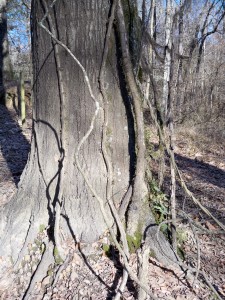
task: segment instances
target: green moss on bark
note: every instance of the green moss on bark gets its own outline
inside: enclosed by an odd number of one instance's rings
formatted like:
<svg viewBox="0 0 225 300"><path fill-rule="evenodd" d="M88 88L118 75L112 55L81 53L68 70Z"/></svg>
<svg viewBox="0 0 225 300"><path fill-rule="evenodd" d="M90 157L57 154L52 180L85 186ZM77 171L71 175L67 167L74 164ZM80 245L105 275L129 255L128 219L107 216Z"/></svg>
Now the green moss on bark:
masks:
<svg viewBox="0 0 225 300"><path fill-rule="evenodd" d="M156 258L156 255L154 250L152 249L150 249L149 256L153 258Z"/></svg>
<svg viewBox="0 0 225 300"><path fill-rule="evenodd" d="M60 257L57 247L54 247L54 251L53 251L55 262L58 266L59 265L63 263L63 259Z"/></svg>
<svg viewBox="0 0 225 300"><path fill-rule="evenodd" d="M44 224L41 224L39 227L39 232L42 233L43 233L46 227Z"/></svg>
<svg viewBox="0 0 225 300"><path fill-rule="evenodd" d="M140 248L142 240L143 235L142 231L142 227L143 226L139 225L133 236L129 235L127 235L127 241L130 253L134 253Z"/></svg>
<svg viewBox="0 0 225 300"><path fill-rule="evenodd" d="M109 244L105 244L105 242L102 246L103 252L104 250L105 255L109 257L110 255L110 245Z"/></svg>

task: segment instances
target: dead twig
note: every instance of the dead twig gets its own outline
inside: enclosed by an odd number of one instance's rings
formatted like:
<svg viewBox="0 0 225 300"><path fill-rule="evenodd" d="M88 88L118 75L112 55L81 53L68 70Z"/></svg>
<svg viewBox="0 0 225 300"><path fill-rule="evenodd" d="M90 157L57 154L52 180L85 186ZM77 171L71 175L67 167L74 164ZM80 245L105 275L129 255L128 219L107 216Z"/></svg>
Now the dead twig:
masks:
<svg viewBox="0 0 225 300"><path fill-rule="evenodd" d="M194 226L190 223L190 226L194 235L197 248L197 265L195 277L193 282L192 285L194 287L196 281L197 281L200 270L201 259L200 254L200 245L196 230L195 230Z"/></svg>
<svg viewBox="0 0 225 300"><path fill-rule="evenodd" d="M53 251L53 244L46 238L45 242L44 240L43 242L45 247L44 252L42 256L39 264L34 274L31 278L31 280L27 289L24 295L23 300L27 300L31 299L31 295L36 283L42 281L43 278L47 275L47 271L50 264L54 262Z"/></svg>
<svg viewBox="0 0 225 300"><path fill-rule="evenodd" d="M59 279L59 277L62 271L65 270L69 263L70 263L71 259L71 254L68 254L65 260L62 265L61 264L57 271L55 275L54 280L52 284L52 288L54 288L56 285Z"/></svg>
<svg viewBox="0 0 225 300"><path fill-rule="evenodd" d="M149 261L149 256L150 248L145 243L140 250L139 249L138 253L139 269L138 267L139 272L138 276L140 281L147 285L148 283L148 279ZM138 295L138 300L146 300L147 295L145 291L141 288L139 288Z"/></svg>

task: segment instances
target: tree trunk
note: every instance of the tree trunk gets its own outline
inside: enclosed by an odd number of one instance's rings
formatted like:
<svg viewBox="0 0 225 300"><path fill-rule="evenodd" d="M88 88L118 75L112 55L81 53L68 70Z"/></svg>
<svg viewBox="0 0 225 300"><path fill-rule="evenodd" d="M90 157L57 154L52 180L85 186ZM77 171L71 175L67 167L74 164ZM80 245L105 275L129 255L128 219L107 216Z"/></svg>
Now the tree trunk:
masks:
<svg viewBox="0 0 225 300"><path fill-rule="evenodd" d="M154 38L154 34L155 30L154 26L155 24L155 13L156 7L155 0L151 0L151 3L149 15L149 28L147 29L152 40ZM153 75L153 64L154 56L152 44L150 43L147 48L148 54L147 59L148 57L148 61L150 68L150 72L152 72L152 77ZM150 78L150 74L148 74L147 77L146 82L145 95L145 99L149 99L150 85L151 80Z"/></svg>
<svg viewBox="0 0 225 300"><path fill-rule="evenodd" d="M107 0L101 1L57 1L54 7L50 7L48 16L44 14L48 11L45 0L32 1L32 39L34 86L33 135L29 159L21 179L16 197L1 210L0 256L10 256L14 263L19 261L26 251L28 243L33 242L41 228L48 228L48 237L55 247L59 244L64 247L61 236L67 241L93 243L107 230L98 199L103 199L103 205L109 216L107 196L111 194L114 205L119 210L131 183L134 184L132 203L129 207L129 219L134 221L135 227L129 222L131 228L130 232L134 233L141 218L143 223L143 208L147 206L145 214L149 213L150 225L144 236L151 236L151 242L156 239L156 227L148 204L146 197L147 190L144 180L144 143L143 128L137 128L143 125L141 106L140 102L135 104L134 111L140 113L134 120L132 105L125 81L126 69L122 70L121 61L123 56L120 48L118 35L115 28L111 34L109 50L104 72L104 94L107 99L103 99L98 83L104 49L104 45L110 5ZM105 154L107 154L112 165L112 192L108 191L108 166L106 166ZM169 247L162 235L159 235L159 240L164 242L163 246L153 245L157 257L157 249L162 249L173 258ZM132 102L141 101L136 96L137 88ZM135 152L135 142L139 142L137 156ZM48 17L39 24L44 15ZM48 32L41 27L47 26ZM107 115L103 110L108 108ZM113 224L112 215L109 221ZM158 256L163 257L163 251ZM104 152L102 143L105 143ZM56 44L56 39L61 42ZM108 128L103 128L105 123ZM105 106L104 101L109 102ZM108 120L103 119L107 116Z"/></svg>
<svg viewBox="0 0 225 300"><path fill-rule="evenodd" d="M12 78L12 67L9 55L9 49L7 31L7 18L6 11L7 1L5 0L1 0L0 5L0 104L6 105L5 104L5 100L4 81Z"/></svg>
<svg viewBox="0 0 225 300"><path fill-rule="evenodd" d="M162 96L161 107L161 111L163 123L162 128L166 126L168 121L168 105L170 94L170 86L169 88L170 82L171 60L172 37L171 33L172 29L172 2L171 0L167 0L166 3L165 29L165 46L164 55L163 86ZM162 187L164 182L165 166L165 150L163 144L163 142L160 138L160 144L159 146L161 150L161 155L159 165L159 174L158 172L159 185L160 189Z"/></svg>
<svg viewBox="0 0 225 300"><path fill-rule="evenodd" d="M95 241L106 229L97 201L87 186L82 176L74 162L74 154L80 141L89 129L92 117L95 113L95 104L91 98L81 69L62 47L59 47L59 58L62 63L59 71L56 61L56 44L50 37L38 24L45 12L42 1L33 1L32 39L34 72L34 111L33 136L29 160L22 176L16 198L4 208L4 216L10 219L2 229L5 234L1 234L1 252L12 253L14 260L18 254L18 248L24 244L28 228L32 237L38 232L40 225L53 226L56 214L55 208L58 201L63 201L61 221L61 227L65 235L76 237L76 241L91 242ZM65 1L58 1L54 9L59 14L54 14L53 10L50 11L52 21L59 40L66 44L83 65L87 72L95 97L102 102L98 85L98 79L104 47L104 40L107 21L110 7L107 1L100 2L92 0L83 2ZM134 144L134 131L131 110L119 60L119 55L115 46L117 42L113 34L110 43L110 52L108 56L105 73L105 81L108 104L108 121L106 146L113 165L113 184L112 191L114 204L118 207L129 185L135 157ZM79 160L91 184L102 199L106 199L107 172L101 148L104 109L100 109L92 133L80 150ZM64 107L62 108L62 97L60 90L62 83L64 88ZM64 141L61 140L62 121L64 122ZM61 179L63 172L66 177L61 187ZM8 244L8 238L11 234L15 238ZM64 120L62 120L62 109L64 113ZM60 159L64 155L63 161Z"/></svg>
<svg viewBox="0 0 225 300"><path fill-rule="evenodd" d="M176 99L176 103L177 117L180 121L181 118L183 98L181 85L183 81L183 60L180 58L179 57L178 64L178 71L177 78L176 95L177 93ZM178 31L178 51L179 55L183 55L183 44L184 24L184 9L185 8L180 8L179 18ZM182 7L183 3L183 0L181 0L180 3L180 7Z"/></svg>
<svg viewBox="0 0 225 300"><path fill-rule="evenodd" d="M172 21L172 2L171 0L167 0L166 12L165 29L165 48L164 69L164 73L163 88L162 105L162 109L164 122L166 122L167 116L168 103L169 85L170 74L171 62L171 49L172 43L171 39Z"/></svg>

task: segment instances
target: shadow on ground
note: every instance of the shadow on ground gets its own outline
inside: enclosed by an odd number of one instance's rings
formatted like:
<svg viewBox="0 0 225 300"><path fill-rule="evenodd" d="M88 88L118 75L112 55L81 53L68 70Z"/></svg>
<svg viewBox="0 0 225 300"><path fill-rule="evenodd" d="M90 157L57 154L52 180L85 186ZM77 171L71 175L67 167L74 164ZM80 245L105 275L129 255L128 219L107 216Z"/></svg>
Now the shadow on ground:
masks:
<svg viewBox="0 0 225 300"><path fill-rule="evenodd" d="M224 207L225 189L225 171L217 166L214 166L197 158L190 158L187 156L175 153L175 159L179 169L181 172L188 188L198 200L200 200L202 205L203 205L216 217L223 223L225 223ZM200 213L202 220L211 220L211 218L205 215L197 205L188 197L186 195L179 183L177 180L177 189L176 194L177 204L179 208L189 213L193 214ZM169 159L167 156L166 161L166 169L164 181L164 185L163 189L165 194L170 195L170 166ZM158 178L158 160L153 159L151 163L153 168L152 175L153 173L154 178ZM159 149L157 144L153 144L155 152Z"/></svg>
<svg viewBox="0 0 225 300"><path fill-rule="evenodd" d="M220 188L224 188L225 190L225 171L217 167L211 165L207 163L200 161L196 159L191 159L187 157L182 156L178 154L175 154L175 158L179 168L183 171L187 171L191 173L198 178L198 179L207 184L208 183L216 186Z"/></svg>
<svg viewBox="0 0 225 300"><path fill-rule="evenodd" d="M16 120L16 114L13 110L9 110L4 106L0 104L0 154L3 159L0 173L1 172L5 172L4 168L8 168L16 185L18 185L19 180L27 161L29 150L30 152L30 144L28 140L24 135L21 129Z"/></svg>

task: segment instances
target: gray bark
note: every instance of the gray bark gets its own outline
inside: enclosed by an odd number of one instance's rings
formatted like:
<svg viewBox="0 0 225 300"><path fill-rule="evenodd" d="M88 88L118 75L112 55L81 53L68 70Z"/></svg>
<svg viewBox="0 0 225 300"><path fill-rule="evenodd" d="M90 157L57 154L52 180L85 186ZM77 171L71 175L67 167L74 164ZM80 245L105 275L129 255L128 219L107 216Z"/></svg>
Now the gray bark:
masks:
<svg viewBox="0 0 225 300"><path fill-rule="evenodd" d="M10 256L17 264L26 252L28 243L33 242L40 229L40 225L48 227L48 238L56 245L54 232L60 205L60 223L57 227L65 239L69 239L81 242L91 243L97 240L107 228L102 216L96 194L105 200L105 209L109 211L106 194L107 190L107 170L102 151L102 141L104 118L104 112L101 107L95 122L93 130L88 139L81 148L79 155L80 165L95 193L91 190L80 171L74 157L78 144L90 128L90 124L96 109L95 104L91 97L81 69L64 48L59 45L55 47L55 41L38 24L45 14L44 2L32 0L32 38L34 85L33 133L30 156L26 167L22 175L17 194L14 199L1 209L0 248L0 256ZM110 39L109 52L105 67L104 90L108 103L108 119L106 148L112 164L112 200L118 209L132 180L134 179L132 201L129 207L129 231L133 234L139 225L154 224L154 220L150 211L149 204L146 200L147 190L144 180L145 171L144 150L143 118L140 99L129 62L126 69L122 70L121 63L121 50L119 46L118 35L114 32ZM54 10L50 9L51 21L47 18L45 24L49 29L53 26L59 40L67 46L85 68L95 97L103 108L98 82L101 66L110 5L107 0L101 1L61 1L56 2ZM136 126L133 117L130 98L126 86L124 73L132 79L134 106ZM138 155L135 154L135 140L138 146ZM154 237L150 242L157 248Z"/></svg>
<svg viewBox="0 0 225 300"><path fill-rule="evenodd" d="M17 195L3 210L2 214L5 218L2 224L0 253L12 255L14 260L17 258L19 249L24 245L29 227L29 239L34 238L41 224L53 226L55 221L55 204L60 200L63 204L61 208L61 223L60 227L69 238L74 237L76 241L91 242L96 241L106 229L97 201L86 185L82 176L74 163L74 154L78 144L89 128L92 117L95 111L95 105L90 96L81 71L77 64L63 49L59 47L59 56L63 63L60 71L63 77L64 92L66 101L64 109L66 121L66 134L69 138L65 149L61 149L60 133L61 129L61 110L60 87L58 72L56 67L55 46L49 35L37 24L44 14L44 9L40 1L33 1L32 8L33 12L32 39L34 74L34 117L33 136L29 160L22 177ZM58 1L55 7L56 15L51 10L51 16L59 39L70 48L86 69L96 98L101 102L100 92L98 88L98 80L104 45L105 32L110 8L108 1L101 2L92 0L84 2L66 1ZM120 69L115 37L113 36L110 42L109 52L105 73L106 92L109 104L107 136L107 148L113 164L113 201L118 207L129 185L135 153L134 151L133 126L132 116L122 73ZM97 118L94 129L89 138L80 151L80 164L85 171L92 185L101 198L106 199L106 189L107 175L105 163L102 155L101 144L103 120L103 111L101 110ZM64 187L60 186L62 167L65 171ZM60 158L66 148L65 159L60 166Z"/></svg>

